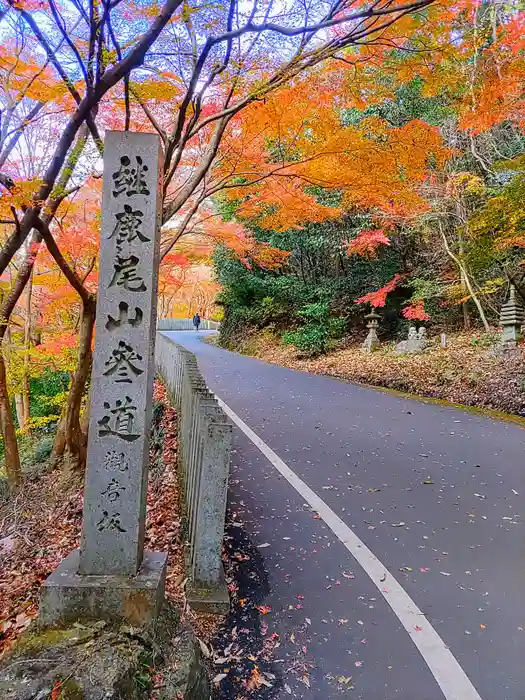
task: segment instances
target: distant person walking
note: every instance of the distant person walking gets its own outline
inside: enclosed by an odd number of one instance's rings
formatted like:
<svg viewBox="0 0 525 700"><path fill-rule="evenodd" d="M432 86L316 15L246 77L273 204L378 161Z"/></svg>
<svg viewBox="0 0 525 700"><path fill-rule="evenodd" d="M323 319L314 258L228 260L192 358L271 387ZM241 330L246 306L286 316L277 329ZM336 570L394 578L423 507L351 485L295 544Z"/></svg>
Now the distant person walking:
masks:
<svg viewBox="0 0 525 700"><path fill-rule="evenodd" d="M193 324L195 328L196 331L199 331L199 327L201 322L201 320L200 316L198 312L196 312L193 318Z"/></svg>

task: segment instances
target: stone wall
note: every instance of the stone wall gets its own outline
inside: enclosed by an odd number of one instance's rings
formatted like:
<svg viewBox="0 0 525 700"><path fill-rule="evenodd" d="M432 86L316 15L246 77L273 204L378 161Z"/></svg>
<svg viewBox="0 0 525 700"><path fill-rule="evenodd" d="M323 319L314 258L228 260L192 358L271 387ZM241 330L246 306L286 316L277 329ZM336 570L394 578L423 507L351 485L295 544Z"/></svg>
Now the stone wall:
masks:
<svg viewBox="0 0 525 700"><path fill-rule="evenodd" d="M159 332L156 343L156 370L165 383L170 398L179 414L179 464L184 497L184 506L188 543L187 565L191 585L189 597L194 607L210 610L227 605L228 597L225 587L221 556L226 506L232 435L232 425L213 394L208 389L199 369L194 355Z"/></svg>
<svg viewBox="0 0 525 700"><path fill-rule="evenodd" d="M175 331L194 330L193 322L192 319L184 318L163 318L165 319L158 318L157 330L162 331ZM202 319L200 326L200 330L218 330L220 325L218 322Z"/></svg>

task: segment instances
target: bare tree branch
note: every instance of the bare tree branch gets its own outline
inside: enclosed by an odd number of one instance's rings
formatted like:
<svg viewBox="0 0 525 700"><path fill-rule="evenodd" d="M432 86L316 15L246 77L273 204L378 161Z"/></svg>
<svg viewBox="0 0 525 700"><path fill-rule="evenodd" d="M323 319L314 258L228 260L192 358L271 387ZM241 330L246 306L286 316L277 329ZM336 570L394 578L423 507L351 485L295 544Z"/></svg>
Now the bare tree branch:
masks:
<svg viewBox="0 0 525 700"><path fill-rule="evenodd" d="M130 92L143 110L145 115L149 120L153 127L157 132L161 138L165 145L167 140L167 135L165 131L156 119L149 108L144 100L140 96L139 92L130 84Z"/></svg>
<svg viewBox="0 0 525 700"><path fill-rule="evenodd" d="M63 19L56 7L54 0L47 0L55 22L65 41L71 49L84 76L85 81L87 86L88 82L87 72L82 58L77 48L69 35Z"/></svg>
<svg viewBox="0 0 525 700"><path fill-rule="evenodd" d="M146 32L124 58L102 75L97 85L80 102L61 135L50 164L43 178L43 182L35 199L36 203L25 213L21 223L21 232L10 236L0 251L0 275L1 275L32 229L41 208L41 203L46 201L54 185L69 150L83 122L88 120L91 112L98 104L104 95L128 73L133 69L141 65L149 48L158 37L175 11L181 4L182 0L166 0L165 4ZM10 4L14 4L15 0L7 0Z"/></svg>
<svg viewBox="0 0 525 700"><path fill-rule="evenodd" d="M15 130L9 141L5 145L0 155L0 168L2 168L11 153L17 144L23 132L28 125L31 124L36 115L41 111L44 106L44 102L37 102L20 124Z"/></svg>

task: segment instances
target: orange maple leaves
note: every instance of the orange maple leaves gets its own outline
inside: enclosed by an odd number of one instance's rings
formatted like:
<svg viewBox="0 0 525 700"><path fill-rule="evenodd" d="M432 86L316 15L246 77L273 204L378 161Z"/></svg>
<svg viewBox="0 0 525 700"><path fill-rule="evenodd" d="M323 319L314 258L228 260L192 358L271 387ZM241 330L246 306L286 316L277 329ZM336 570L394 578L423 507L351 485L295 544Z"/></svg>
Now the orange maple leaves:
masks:
<svg viewBox="0 0 525 700"><path fill-rule="evenodd" d="M268 270L276 270L285 265L290 255L288 251L281 250L266 243L257 241L242 225L236 222L216 222L209 225L206 233L216 244L220 243L232 250L244 265L249 268L254 264L261 268Z"/></svg>
<svg viewBox="0 0 525 700"><path fill-rule="evenodd" d="M483 132L504 121L509 121L521 128L525 128L525 94L523 87L525 80L525 13L523 11L498 28L496 39L487 48L481 49L477 47L476 75L472 76L472 87L470 99L465 105L460 123L461 128L470 129L474 133Z"/></svg>
<svg viewBox="0 0 525 700"><path fill-rule="evenodd" d="M402 280L403 276L397 273L392 280L376 291L367 294L354 301L358 304L370 303L370 305L375 308L380 307L385 307L387 295L395 289Z"/></svg>
<svg viewBox="0 0 525 700"><path fill-rule="evenodd" d="M419 300L414 302L407 305L402 311L403 317L409 320L413 320L426 321L430 320L430 316L425 310L424 300Z"/></svg>
<svg viewBox="0 0 525 700"><path fill-rule="evenodd" d="M346 123L345 91L350 79L345 70L324 68L276 93L247 110L237 121L219 168L224 177L237 177L238 185L232 183L224 196L239 203L238 214L241 218L256 219L261 228L285 230L340 217L344 211L357 207L399 215L423 211L427 205L420 193L420 188L429 174L429 158L433 159L434 167L443 165L450 152L443 145L437 129L420 120L413 120L396 129L379 117L366 117L355 123ZM335 196L331 201L324 200L319 195L330 190Z"/></svg>
<svg viewBox="0 0 525 700"><path fill-rule="evenodd" d="M356 238L349 242L347 249L348 255L356 254L364 257L373 258L377 257L377 250L382 245L390 245L390 240L385 234L383 229L376 229L372 230L361 231Z"/></svg>

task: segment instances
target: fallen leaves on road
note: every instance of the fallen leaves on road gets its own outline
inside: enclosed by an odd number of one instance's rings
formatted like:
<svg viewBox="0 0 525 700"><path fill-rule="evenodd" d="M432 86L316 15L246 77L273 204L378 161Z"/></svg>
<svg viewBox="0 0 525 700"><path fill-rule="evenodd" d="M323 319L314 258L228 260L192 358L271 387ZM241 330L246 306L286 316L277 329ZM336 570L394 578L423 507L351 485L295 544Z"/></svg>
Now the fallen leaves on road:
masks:
<svg viewBox="0 0 525 700"><path fill-rule="evenodd" d="M249 678L245 683L247 689L249 690L258 689L263 687L267 687L271 688L272 684L265 675L260 672L259 668L256 664L252 670Z"/></svg>
<svg viewBox="0 0 525 700"><path fill-rule="evenodd" d="M258 605L260 606L256 606L257 610L262 614L264 615L268 614L272 612L272 610L271 606L263 605Z"/></svg>

